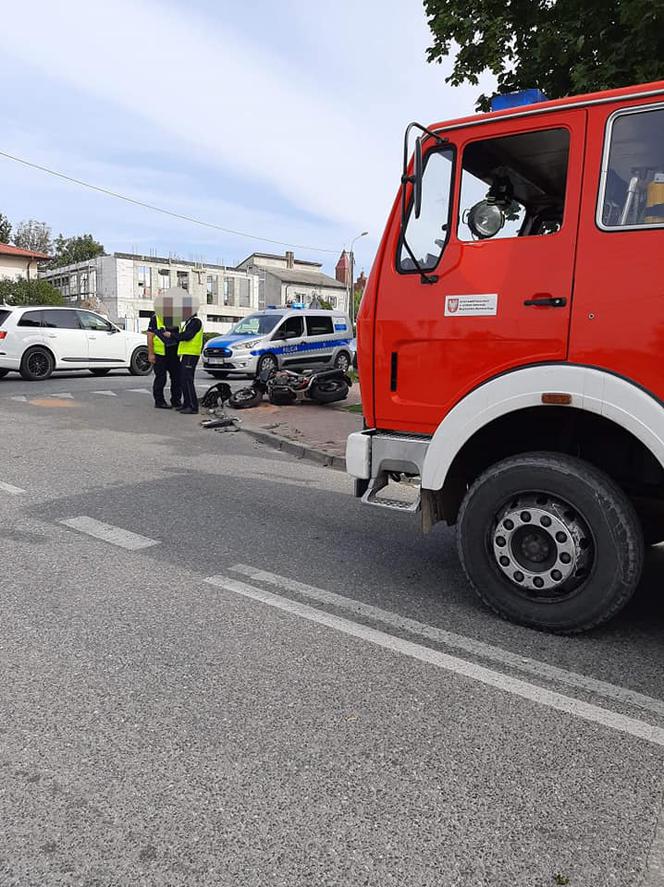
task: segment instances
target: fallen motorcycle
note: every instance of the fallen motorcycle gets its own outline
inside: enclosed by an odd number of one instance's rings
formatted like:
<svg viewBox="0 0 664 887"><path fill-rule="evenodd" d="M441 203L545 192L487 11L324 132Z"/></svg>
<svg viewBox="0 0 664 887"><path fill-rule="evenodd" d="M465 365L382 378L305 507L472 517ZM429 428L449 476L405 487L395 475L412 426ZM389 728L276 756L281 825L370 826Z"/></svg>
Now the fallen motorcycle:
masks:
<svg viewBox="0 0 664 887"><path fill-rule="evenodd" d="M320 404L331 403L346 399L352 383L351 379L339 368L310 373L296 373L290 370L266 371L258 375L251 386L239 390L233 393L227 403L234 409L242 409L257 406L266 393L271 404L279 405L290 405L308 400Z"/></svg>

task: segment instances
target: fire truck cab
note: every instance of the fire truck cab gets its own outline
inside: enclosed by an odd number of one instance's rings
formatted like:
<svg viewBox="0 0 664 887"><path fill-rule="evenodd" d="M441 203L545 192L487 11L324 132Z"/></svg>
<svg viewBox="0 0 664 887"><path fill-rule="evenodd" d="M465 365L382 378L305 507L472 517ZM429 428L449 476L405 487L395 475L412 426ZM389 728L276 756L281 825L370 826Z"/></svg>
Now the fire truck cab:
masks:
<svg viewBox="0 0 664 887"><path fill-rule="evenodd" d="M458 526L458 549L466 574L480 597L501 616L536 628L565 633L589 629L615 615L632 596L641 576L645 545L664 541L664 81L630 88L527 105L501 97L503 110L425 127L412 123L406 135L402 183L375 260L358 315L358 360L366 430L349 436L346 467L364 504L419 512L425 531L441 520ZM407 505L389 494L389 482L404 476L419 479L419 500ZM411 159L408 135L414 128L419 133Z"/></svg>

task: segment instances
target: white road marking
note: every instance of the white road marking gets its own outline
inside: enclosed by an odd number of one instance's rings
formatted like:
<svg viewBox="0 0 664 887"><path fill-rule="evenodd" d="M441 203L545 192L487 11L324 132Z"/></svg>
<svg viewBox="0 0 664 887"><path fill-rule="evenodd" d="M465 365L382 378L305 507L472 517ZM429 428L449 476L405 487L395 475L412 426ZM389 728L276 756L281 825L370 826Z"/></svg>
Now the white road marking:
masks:
<svg viewBox="0 0 664 887"><path fill-rule="evenodd" d="M17 402L27 402L27 399L28 400L26 396L12 396L10 399Z"/></svg>
<svg viewBox="0 0 664 887"><path fill-rule="evenodd" d="M19 495L25 493L25 490L7 483L0 481L0 490L12 495Z"/></svg>
<svg viewBox="0 0 664 887"><path fill-rule="evenodd" d="M150 389L144 388L140 388L142 389L126 389L127 391L137 393L147 394L151 394L151 393Z"/></svg>
<svg viewBox="0 0 664 887"><path fill-rule="evenodd" d="M641 887L661 887L664 882L664 803L660 810L658 821L656 825L654 837L648 854L647 867Z"/></svg>
<svg viewBox="0 0 664 887"><path fill-rule="evenodd" d="M115 392L108 390L96 390L91 392L93 393L93 394L117 397L117 395Z"/></svg>
<svg viewBox="0 0 664 887"><path fill-rule="evenodd" d="M108 543L130 550L138 550L160 544L160 542L112 525L107 524L87 516L80 516L73 518L61 520L60 523L78 531L94 537Z"/></svg>
<svg viewBox="0 0 664 887"><path fill-rule="evenodd" d="M488 668L394 636L338 616L311 607L240 581L218 575L205 579L208 583L294 615L390 650L536 703L664 747L664 729L541 687Z"/></svg>
<svg viewBox="0 0 664 887"><path fill-rule="evenodd" d="M52 393L48 395L49 397L56 398L72 399L73 400L74 398L72 394L68 392L65 392L61 393Z"/></svg>
<svg viewBox="0 0 664 887"><path fill-rule="evenodd" d="M238 563L229 569L249 577L255 581L267 583L318 601L351 611L356 614L370 618L397 629L404 630L428 639L516 669L539 677L543 677L649 711L664 717L664 701L606 682L577 673L568 671L541 661L518 655L499 647L442 629L436 628L389 611L281 576Z"/></svg>

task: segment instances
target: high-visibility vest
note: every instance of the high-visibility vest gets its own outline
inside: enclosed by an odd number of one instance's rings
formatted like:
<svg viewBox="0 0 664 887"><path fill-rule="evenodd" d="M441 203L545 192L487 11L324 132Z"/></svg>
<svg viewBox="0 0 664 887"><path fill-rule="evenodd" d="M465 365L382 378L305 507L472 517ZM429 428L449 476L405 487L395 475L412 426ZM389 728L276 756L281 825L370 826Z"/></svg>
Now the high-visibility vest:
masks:
<svg viewBox="0 0 664 887"><path fill-rule="evenodd" d="M180 341L178 345L178 356L189 355L200 356L203 346L203 329L201 323L201 327L192 339L185 341ZM180 333L184 332L186 328L187 320L180 325Z"/></svg>
<svg viewBox="0 0 664 887"><path fill-rule="evenodd" d="M162 339L155 333L153 337L153 348L155 355L165 356L166 352L166 346ZM165 326L163 318L156 314L155 317L157 329L161 329Z"/></svg>

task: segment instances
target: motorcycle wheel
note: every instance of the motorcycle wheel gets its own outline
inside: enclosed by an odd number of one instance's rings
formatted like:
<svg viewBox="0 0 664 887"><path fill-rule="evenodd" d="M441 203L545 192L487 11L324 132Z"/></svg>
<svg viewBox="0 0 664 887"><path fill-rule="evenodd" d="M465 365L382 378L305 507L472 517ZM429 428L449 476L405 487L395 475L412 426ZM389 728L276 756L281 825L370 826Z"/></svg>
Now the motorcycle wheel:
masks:
<svg viewBox="0 0 664 887"><path fill-rule="evenodd" d="M324 404L336 402L344 399L348 396L349 387L345 381L335 380L321 382L320 384L313 385L309 393L310 399L320 404Z"/></svg>
<svg viewBox="0 0 664 887"><path fill-rule="evenodd" d="M257 406L262 400L263 396L261 392L256 390L253 386L240 389L234 392L228 400L228 405L234 409L243 409Z"/></svg>

